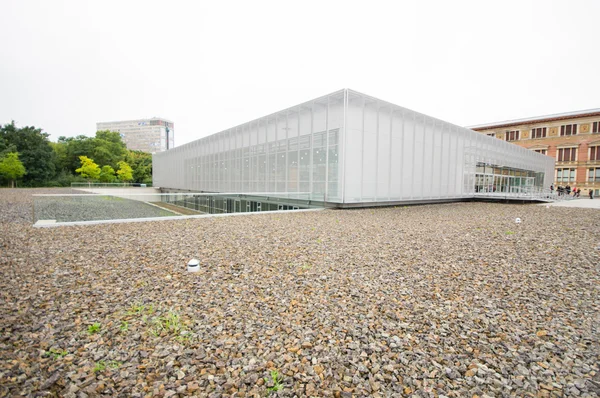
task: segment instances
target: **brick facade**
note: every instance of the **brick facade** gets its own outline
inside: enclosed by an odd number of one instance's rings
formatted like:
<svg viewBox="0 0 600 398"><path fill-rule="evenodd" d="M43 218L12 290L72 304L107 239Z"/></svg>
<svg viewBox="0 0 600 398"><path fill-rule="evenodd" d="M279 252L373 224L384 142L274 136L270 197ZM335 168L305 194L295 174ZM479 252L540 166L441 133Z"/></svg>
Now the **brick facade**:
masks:
<svg viewBox="0 0 600 398"><path fill-rule="evenodd" d="M588 195L588 190L594 190L597 197L600 192L600 159L590 160L590 150L600 145L600 110L593 110L567 114L542 117L510 122L505 122L473 127L472 129L483 134L492 135L499 139L505 140L507 136L515 137L515 133L508 135L508 132L519 131L518 140L510 141L516 145L533 150L544 151L547 156L553 157L556 161L554 181L555 187L559 185L581 188L583 195ZM562 149L562 154L571 154L571 151L564 151L568 148L575 148L575 160L568 159L559 161ZM558 180L558 174L561 169L569 169L566 180L564 177ZM531 130L540 128L545 130L536 130L547 136L541 138L532 138L535 132ZM569 125L576 125L574 134L573 127L565 127ZM572 178L571 169L576 170ZM593 170L590 177L589 169ZM571 133L571 135L560 135L564 134Z"/></svg>

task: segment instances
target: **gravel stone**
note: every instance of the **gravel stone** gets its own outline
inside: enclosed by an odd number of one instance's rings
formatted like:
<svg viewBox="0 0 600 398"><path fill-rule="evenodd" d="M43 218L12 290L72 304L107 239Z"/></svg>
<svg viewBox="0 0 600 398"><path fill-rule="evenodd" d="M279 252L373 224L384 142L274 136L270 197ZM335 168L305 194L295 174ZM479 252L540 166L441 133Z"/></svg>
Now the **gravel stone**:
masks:
<svg viewBox="0 0 600 398"><path fill-rule="evenodd" d="M200 396L205 397L266 396L276 370L282 389L270 396L414 396L425 397L600 396L600 250L600 212L590 209L476 202L402 207L275 214L39 229L32 227L32 193L71 193L62 189L0 189L0 267L2 271L0 319L0 396ZM199 258L202 266L198 273L185 272L190 258ZM97 322L97 332L88 328Z"/></svg>

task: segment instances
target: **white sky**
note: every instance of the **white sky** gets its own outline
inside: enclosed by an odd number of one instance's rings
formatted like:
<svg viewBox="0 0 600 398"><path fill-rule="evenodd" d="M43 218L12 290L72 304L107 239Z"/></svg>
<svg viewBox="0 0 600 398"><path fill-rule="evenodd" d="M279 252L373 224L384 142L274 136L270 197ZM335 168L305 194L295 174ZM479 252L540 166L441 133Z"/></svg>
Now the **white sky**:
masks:
<svg viewBox="0 0 600 398"><path fill-rule="evenodd" d="M0 124L15 120L19 126L34 125L50 133L53 142L60 136L95 135L95 122L134 119L157 116L175 121L175 145L180 145L343 88L352 89L462 126L600 107L600 0L548 1L465 1L461 0L419 1L204 1L98 1L0 0Z"/></svg>

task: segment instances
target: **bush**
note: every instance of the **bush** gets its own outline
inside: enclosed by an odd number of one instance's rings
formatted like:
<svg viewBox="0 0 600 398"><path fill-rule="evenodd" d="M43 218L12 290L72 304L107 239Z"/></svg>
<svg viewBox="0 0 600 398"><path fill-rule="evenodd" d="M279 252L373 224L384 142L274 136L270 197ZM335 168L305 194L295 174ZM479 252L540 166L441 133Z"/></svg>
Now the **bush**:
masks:
<svg viewBox="0 0 600 398"><path fill-rule="evenodd" d="M55 187L70 187L72 182L87 182L87 180L80 176L76 176L72 174L65 170L63 170L53 179L36 186Z"/></svg>

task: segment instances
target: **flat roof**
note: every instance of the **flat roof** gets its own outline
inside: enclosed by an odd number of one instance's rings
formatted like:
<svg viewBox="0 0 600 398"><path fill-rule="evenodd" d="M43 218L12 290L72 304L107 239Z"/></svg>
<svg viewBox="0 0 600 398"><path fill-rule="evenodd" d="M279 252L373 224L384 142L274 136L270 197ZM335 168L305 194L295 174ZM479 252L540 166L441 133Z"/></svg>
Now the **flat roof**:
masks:
<svg viewBox="0 0 600 398"><path fill-rule="evenodd" d="M600 116L600 108L594 108L596 109L591 109L555 114L525 118L521 119L508 120L499 122L467 126L465 127L474 130L482 130L492 128L506 127L523 124L529 124L575 118L594 116Z"/></svg>
<svg viewBox="0 0 600 398"><path fill-rule="evenodd" d="M136 119L124 120L114 121L96 122L96 124L118 123L137 122L155 120L166 121L164 122L175 123L169 119L157 117L153 117L151 118Z"/></svg>

